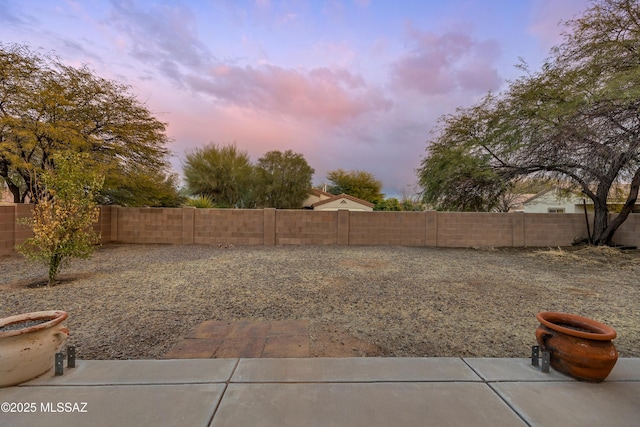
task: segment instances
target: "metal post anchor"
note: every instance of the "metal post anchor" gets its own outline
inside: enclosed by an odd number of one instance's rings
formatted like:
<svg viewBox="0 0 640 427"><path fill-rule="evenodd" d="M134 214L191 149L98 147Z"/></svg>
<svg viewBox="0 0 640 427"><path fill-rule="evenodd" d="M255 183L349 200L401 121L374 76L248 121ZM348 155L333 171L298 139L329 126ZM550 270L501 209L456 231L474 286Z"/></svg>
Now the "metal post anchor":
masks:
<svg viewBox="0 0 640 427"><path fill-rule="evenodd" d="M542 351L542 361L541 372L545 373L549 373L550 361L550 353L547 351Z"/></svg>
<svg viewBox="0 0 640 427"><path fill-rule="evenodd" d="M63 368L64 359L64 355L61 353L56 353L55 356L55 376L59 376L63 375L64 367Z"/></svg>
<svg viewBox="0 0 640 427"><path fill-rule="evenodd" d="M537 367L539 366L539 346L535 345L537 346L532 346L531 361L532 366Z"/></svg>
<svg viewBox="0 0 640 427"><path fill-rule="evenodd" d="M70 368L75 368L76 356L76 351L75 346L69 346L67 349L67 367Z"/></svg>

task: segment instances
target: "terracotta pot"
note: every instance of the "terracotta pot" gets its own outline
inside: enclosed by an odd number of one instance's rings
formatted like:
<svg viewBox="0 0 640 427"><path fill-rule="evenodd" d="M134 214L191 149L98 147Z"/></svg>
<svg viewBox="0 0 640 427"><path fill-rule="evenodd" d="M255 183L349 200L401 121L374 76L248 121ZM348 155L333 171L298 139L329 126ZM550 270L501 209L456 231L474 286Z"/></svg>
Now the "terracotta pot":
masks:
<svg viewBox="0 0 640 427"><path fill-rule="evenodd" d="M556 370L579 380L593 382L602 382L609 374L613 368L618 358L618 353L611 341L617 336L616 331L610 327L594 320L571 314L556 312L539 312L536 317L541 324L536 331L536 338L541 349L550 352L550 364Z"/></svg>
<svg viewBox="0 0 640 427"><path fill-rule="evenodd" d="M63 311L43 311L17 315L0 319L0 328L11 325L15 328L0 333L0 387L12 386L38 377L53 368L55 360L55 353L59 352L69 333L68 329L61 324L69 315ZM42 321L42 323L28 326L35 321ZM19 328L21 323L25 323L25 327Z"/></svg>

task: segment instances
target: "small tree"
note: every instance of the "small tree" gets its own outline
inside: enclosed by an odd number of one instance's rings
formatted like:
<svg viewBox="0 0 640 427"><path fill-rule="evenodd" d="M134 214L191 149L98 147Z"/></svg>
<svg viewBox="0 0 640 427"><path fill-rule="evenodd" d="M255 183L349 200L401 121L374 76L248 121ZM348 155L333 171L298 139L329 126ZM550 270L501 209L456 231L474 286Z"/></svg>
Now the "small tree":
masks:
<svg viewBox="0 0 640 427"><path fill-rule="evenodd" d="M331 183L326 191L334 195L347 194L362 199L374 204L377 204L384 200L384 194L381 192L382 188L382 182L376 179L374 175L368 172L357 170L347 171L340 169L328 172L327 178Z"/></svg>
<svg viewBox="0 0 640 427"><path fill-rule="evenodd" d="M52 163L55 163L55 168L51 166L45 170L40 179L34 179L39 189L33 210L33 217L19 221L32 227L34 235L16 248L29 259L44 262L48 267L48 285L53 287L60 269L69 258L76 257L85 259L89 258L100 238L90 227L98 219L99 210L94 200L103 185L104 177L95 172L95 168L86 168L90 157L80 154L68 154L64 155L54 155Z"/></svg>
<svg viewBox="0 0 640 427"><path fill-rule="evenodd" d="M235 144L225 145L226 146L211 145L196 149L186 155L183 170L187 186L191 195L205 195L213 199L217 207L250 208L255 205L252 192L252 180L253 168L247 151L239 150Z"/></svg>
<svg viewBox="0 0 640 427"><path fill-rule="evenodd" d="M255 190L258 206L263 207L283 209L293 209L301 207L310 190L314 169L309 166L302 154L295 153L290 149L283 153L279 151L269 151L258 160L255 170Z"/></svg>

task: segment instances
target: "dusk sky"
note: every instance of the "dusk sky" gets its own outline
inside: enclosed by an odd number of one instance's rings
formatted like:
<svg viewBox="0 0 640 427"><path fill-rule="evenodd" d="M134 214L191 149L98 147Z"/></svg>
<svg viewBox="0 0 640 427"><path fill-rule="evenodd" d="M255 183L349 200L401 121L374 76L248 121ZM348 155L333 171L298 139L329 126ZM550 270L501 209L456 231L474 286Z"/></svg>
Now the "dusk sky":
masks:
<svg viewBox="0 0 640 427"><path fill-rule="evenodd" d="M417 180L415 172L425 154L426 143L438 117L474 103L489 91L498 92L521 73L514 67L521 57L536 71L553 46L561 41L559 22L575 17L588 7L589 0L251 0L152 1L145 0L1 0L0 5L0 42L27 44L32 48L54 53L71 66L87 64L100 76L132 86L132 91L167 127L174 170L181 172L185 152L213 143L221 145L235 143L255 160L270 150L300 152L315 170L314 185L326 181L326 172L337 169L368 171L383 182L385 194L398 197L413 190Z"/></svg>

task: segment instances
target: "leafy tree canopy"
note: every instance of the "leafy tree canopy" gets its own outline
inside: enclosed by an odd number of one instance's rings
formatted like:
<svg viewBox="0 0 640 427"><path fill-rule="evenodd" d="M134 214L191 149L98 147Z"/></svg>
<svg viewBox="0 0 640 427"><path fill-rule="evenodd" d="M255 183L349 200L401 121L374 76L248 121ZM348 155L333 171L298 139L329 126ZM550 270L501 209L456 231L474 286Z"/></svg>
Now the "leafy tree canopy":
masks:
<svg viewBox="0 0 640 427"><path fill-rule="evenodd" d="M283 153L279 151L271 151L262 156L257 162L255 172L255 184L256 198L258 206L274 208L300 208L310 191L314 169L310 167L302 155L288 150Z"/></svg>
<svg viewBox="0 0 640 427"><path fill-rule="evenodd" d="M515 178L526 177L553 181L571 187L578 187L594 204L593 241L597 244L610 244L615 232L628 216L637 199L640 182L640 0L602 0L594 3L581 17L566 23L567 29L563 43L552 50L552 54L539 71L532 72L522 65L526 75L511 83L507 91L499 95L489 94L479 103L442 119L428 147L427 155L418 171L426 200L466 200L469 189L478 188L484 191L471 194L484 199L485 206L495 203L494 198L510 186ZM630 190L619 214L610 222L607 200L615 184L630 182ZM453 179L447 184L447 174L462 175L463 180ZM468 180L472 182L471 186L456 186ZM469 205L452 203L462 209Z"/></svg>
<svg viewBox="0 0 640 427"><path fill-rule="evenodd" d="M382 188L382 182L376 179L374 175L368 172L359 170L347 171L340 169L328 172L327 177L331 184L327 188L327 192L336 195L343 193L372 203L377 204L384 200L384 194L381 192Z"/></svg>
<svg viewBox="0 0 640 427"><path fill-rule="evenodd" d="M197 149L187 154L183 170L189 192L193 195L205 195L211 198L218 207L253 208L255 204L252 181L253 167L247 152L239 150L235 144L220 146L213 144L206 147Z"/></svg>
<svg viewBox="0 0 640 427"><path fill-rule="evenodd" d="M172 192L165 186L174 184L169 178L167 139L164 124L156 119L145 106L129 93L129 87L97 76L86 66L77 68L65 65L57 58L39 54L25 46L0 44L0 175L18 203L36 199L37 177L47 168L56 168L54 154L61 152L88 153L95 165L106 172L106 183L102 195L107 202L128 205L148 204L135 198L119 199L117 195L128 191L135 183L121 178L138 169L137 177L153 183L147 190L157 190L161 193ZM161 197L167 204L177 204L177 200L168 201Z"/></svg>

